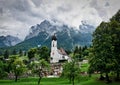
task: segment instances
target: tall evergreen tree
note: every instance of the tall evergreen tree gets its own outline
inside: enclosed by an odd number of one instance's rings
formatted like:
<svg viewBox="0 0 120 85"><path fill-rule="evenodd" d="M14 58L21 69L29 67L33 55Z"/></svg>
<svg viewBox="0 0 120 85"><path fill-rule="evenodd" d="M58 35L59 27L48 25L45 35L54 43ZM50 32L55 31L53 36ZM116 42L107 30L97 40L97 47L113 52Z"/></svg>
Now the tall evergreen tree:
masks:
<svg viewBox="0 0 120 85"><path fill-rule="evenodd" d="M15 49L14 49L12 53L12 55L17 55L17 53Z"/></svg>
<svg viewBox="0 0 120 85"><path fill-rule="evenodd" d="M7 59L9 58L9 51L7 50L5 50L4 54L4 58Z"/></svg>
<svg viewBox="0 0 120 85"><path fill-rule="evenodd" d="M19 56L22 56L23 54L23 52L20 48L19 52Z"/></svg>

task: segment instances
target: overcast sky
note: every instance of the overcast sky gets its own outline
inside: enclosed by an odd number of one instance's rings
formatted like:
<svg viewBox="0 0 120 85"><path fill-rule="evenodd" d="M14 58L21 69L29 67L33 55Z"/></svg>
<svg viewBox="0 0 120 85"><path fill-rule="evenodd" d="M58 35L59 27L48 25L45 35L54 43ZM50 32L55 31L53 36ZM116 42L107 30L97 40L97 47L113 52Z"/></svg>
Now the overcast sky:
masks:
<svg viewBox="0 0 120 85"><path fill-rule="evenodd" d="M0 36L3 35L8 35L8 34L12 35L17 36L22 39L28 34L29 28L33 25L38 24L44 20L55 21L56 21L62 24L66 24L69 26L75 27L78 28L81 23L82 20L86 20L89 23L95 26L99 25L101 21L108 21L120 8L120 0L0 0Z"/></svg>

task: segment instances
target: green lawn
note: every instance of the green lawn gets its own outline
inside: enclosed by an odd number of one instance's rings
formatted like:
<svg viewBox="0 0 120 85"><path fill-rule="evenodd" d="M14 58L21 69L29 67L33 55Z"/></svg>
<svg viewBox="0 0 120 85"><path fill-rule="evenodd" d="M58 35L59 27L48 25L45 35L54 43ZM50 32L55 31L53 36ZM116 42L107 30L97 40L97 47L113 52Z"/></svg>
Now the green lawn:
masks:
<svg viewBox="0 0 120 85"><path fill-rule="evenodd" d="M88 70L89 64L87 63L83 63L81 66L81 72L87 72Z"/></svg>
<svg viewBox="0 0 120 85"><path fill-rule="evenodd" d="M0 85L37 85L37 82L38 78L25 78L18 80L18 82L14 82L14 80L0 80ZM81 77L80 80L75 82L75 85L120 85L120 81L119 83L112 82L111 84L106 84L106 83L102 81L98 81L96 78L96 77L89 78L87 77ZM41 85L73 85L69 83L67 79L61 78L43 78L41 82Z"/></svg>

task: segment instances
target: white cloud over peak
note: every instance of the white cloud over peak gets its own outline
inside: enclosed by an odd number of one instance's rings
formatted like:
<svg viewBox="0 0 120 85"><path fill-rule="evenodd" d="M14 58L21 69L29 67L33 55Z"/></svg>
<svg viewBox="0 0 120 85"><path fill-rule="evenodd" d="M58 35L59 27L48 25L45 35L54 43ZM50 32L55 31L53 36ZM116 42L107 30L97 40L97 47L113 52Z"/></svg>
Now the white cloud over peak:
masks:
<svg viewBox="0 0 120 85"><path fill-rule="evenodd" d="M69 26L75 27L78 28L81 23L82 20L85 20L91 24L95 26L100 25L98 24L102 21L108 21L120 8L119 0L0 0L0 34L3 35L8 35L8 34L20 37L22 40L26 36L28 32L30 27L33 25L38 24L42 21L46 19L47 20L53 20L57 21L62 24L66 24Z"/></svg>

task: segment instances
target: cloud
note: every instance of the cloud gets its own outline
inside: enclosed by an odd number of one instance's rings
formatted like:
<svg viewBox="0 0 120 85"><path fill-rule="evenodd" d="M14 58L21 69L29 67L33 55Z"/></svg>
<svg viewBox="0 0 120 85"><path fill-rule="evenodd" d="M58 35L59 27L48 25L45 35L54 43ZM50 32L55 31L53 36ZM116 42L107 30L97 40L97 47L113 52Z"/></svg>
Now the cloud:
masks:
<svg viewBox="0 0 120 85"><path fill-rule="evenodd" d="M110 18L120 9L119 0L92 0L90 3L90 7L94 8L97 12L100 18L104 21L108 21L109 19Z"/></svg>
<svg viewBox="0 0 120 85"><path fill-rule="evenodd" d="M110 6L109 2L106 2L105 5L106 7Z"/></svg>
<svg viewBox="0 0 120 85"><path fill-rule="evenodd" d="M119 2L119 0L0 0L0 33L3 33L0 35L5 35L9 34L20 37L23 40L28 33L29 29L32 25L38 24L44 20L55 21L61 24L66 24L73 27L78 28L81 23L82 20L85 20L91 24L95 26L99 25L101 21L106 21L110 18L117 12L120 7Z"/></svg>

